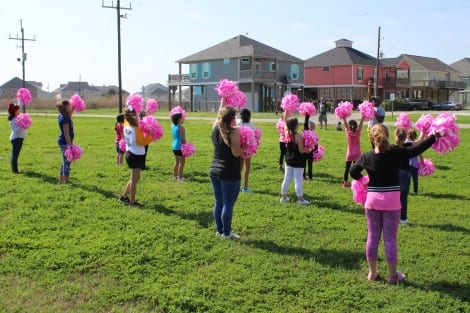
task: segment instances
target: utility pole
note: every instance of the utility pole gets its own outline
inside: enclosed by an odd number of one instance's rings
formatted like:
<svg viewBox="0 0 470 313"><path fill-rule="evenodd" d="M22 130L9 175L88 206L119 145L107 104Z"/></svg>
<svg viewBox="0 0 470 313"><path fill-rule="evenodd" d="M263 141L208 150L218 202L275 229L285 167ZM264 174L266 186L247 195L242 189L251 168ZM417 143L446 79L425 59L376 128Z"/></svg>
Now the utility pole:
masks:
<svg viewBox="0 0 470 313"><path fill-rule="evenodd" d="M377 91L378 93L378 86L379 74L380 56L380 30L381 28L379 26L378 31L378 37L377 52L376 71L374 81L374 96L378 96Z"/></svg>
<svg viewBox="0 0 470 313"><path fill-rule="evenodd" d="M21 55L22 69L22 87L25 88L25 68L26 54L24 51L25 41L34 41L36 40L35 35L33 39L29 38L25 38L24 35L24 29L22 25L22 20L20 19L21 38L20 38L17 33L16 37L12 37L10 33L9 38L9 39L16 40L21 40L22 56ZM23 104L23 113L25 113L25 107ZM18 61L20 61L20 58L18 58Z"/></svg>
<svg viewBox="0 0 470 313"><path fill-rule="evenodd" d="M118 46L118 70L119 92L119 105L118 112L122 114L122 86L121 65L121 46L120 25L120 18L126 18L126 14L122 15L121 15L120 11L121 9L126 10L132 10L131 6L129 3L129 7L121 7L120 4L120 0L117 0L117 3L115 7L112 0L111 5L105 6L104 4L104 0L102 0L102 7L105 8L111 8L116 9L117 15L117 24Z"/></svg>

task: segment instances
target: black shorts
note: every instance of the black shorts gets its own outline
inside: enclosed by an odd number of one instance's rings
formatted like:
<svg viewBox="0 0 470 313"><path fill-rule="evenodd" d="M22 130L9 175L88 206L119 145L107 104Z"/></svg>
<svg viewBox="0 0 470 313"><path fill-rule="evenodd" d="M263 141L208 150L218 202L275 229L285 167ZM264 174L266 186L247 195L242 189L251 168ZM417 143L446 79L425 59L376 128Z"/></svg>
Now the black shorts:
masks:
<svg viewBox="0 0 470 313"><path fill-rule="evenodd" d="M145 155L137 155L127 151L125 157L129 168L133 169L135 168L144 169L145 165Z"/></svg>
<svg viewBox="0 0 470 313"><path fill-rule="evenodd" d="M118 140L115 144L116 152L119 154L124 154L124 152L120 149L119 142Z"/></svg>
<svg viewBox="0 0 470 313"><path fill-rule="evenodd" d="M183 156L182 151L180 150L173 150L174 155L177 156Z"/></svg>

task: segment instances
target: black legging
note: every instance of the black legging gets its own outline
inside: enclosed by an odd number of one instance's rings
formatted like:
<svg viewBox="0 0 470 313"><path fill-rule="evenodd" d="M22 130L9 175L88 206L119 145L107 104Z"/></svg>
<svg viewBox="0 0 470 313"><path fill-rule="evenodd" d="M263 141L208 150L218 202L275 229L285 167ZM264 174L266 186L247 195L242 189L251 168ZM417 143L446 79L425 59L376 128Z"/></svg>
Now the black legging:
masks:
<svg viewBox="0 0 470 313"><path fill-rule="evenodd" d="M353 162L354 161L346 161L345 164L344 179L342 180L347 181L348 181L349 175L349 171L351 166Z"/></svg>
<svg viewBox="0 0 470 313"><path fill-rule="evenodd" d="M286 143L284 142L279 142L280 151L279 164L281 166L283 166L285 154L286 154Z"/></svg>
<svg viewBox="0 0 470 313"><path fill-rule="evenodd" d="M18 173L18 159L22 146L24 138L17 138L13 140L11 140L12 148L10 163L11 165L11 169L13 173Z"/></svg>

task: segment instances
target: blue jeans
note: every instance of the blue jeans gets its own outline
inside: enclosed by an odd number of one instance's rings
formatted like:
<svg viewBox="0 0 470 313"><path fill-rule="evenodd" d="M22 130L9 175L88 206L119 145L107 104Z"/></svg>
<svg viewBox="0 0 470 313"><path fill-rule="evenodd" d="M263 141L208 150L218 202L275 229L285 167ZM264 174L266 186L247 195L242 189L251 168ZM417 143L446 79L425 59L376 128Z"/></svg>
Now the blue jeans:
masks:
<svg viewBox="0 0 470 313"><path fill-rule="evenodd" d="M18 159L22 146L24 138L17 138L12 140L11 139L12 149L10 162L11 166L11 169L13 173L18 173Z"/></svg>
<svg viewBox="0 0 470 313"><path fill-rule="evenodd" d="M59 145L61 151L62 157L62 164L60 170L60 175L63 176L68 177L70 172L70 168L71 162L69 162L66 158L64 154L67 147L67 145Z"/></svg>
<svg viewBox="0 0 470 313"><path fill-rule="evenodd" d="M400 219L403 220L407 220L407 204L410 185L410 173L408 169L405 170L400 168L399 173L400 194L401 210L401 214Z"/></svg>
<svg viewBox="0 0 470 313"><path fill-rule="evenodd" d="M241 182L240 180L230 181L232 180L222 180L211 176L210 178L214 195L215 201L213 212L214 219L216 224L217 232L222 233L227 236L230 234L231 230L232 217L233 213L233 208L238 196L240 190Z"/></svg>

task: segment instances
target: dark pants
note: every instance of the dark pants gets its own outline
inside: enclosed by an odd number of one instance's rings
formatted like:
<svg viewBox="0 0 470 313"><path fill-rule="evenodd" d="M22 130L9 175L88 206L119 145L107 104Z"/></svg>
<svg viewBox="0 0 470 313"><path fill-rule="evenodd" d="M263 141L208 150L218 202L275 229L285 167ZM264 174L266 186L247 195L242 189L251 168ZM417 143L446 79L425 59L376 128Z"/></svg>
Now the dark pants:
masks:
<svg viewBox="0 0 470 313"><path fill-rule="evenodd" d="M412 167L411 165L410 169L410 173L412 178L413 184L413 189L414 193L418 193L418 168Z"/></svg>
<svg viewBox="0 0 470 313"><path fill-rule="evenodd" d="M400 192L401 212L400 219L403 220L407 220L407 206L408 198L410 183L410 173L408 169L400 169L399 174Z"/></svg>
<svg viewBox="0 0 470 313"><path fill-rule="evenodd" d="M313 163L313 152L308 152L310 153L305 153L306 166L305 166L303 174L303 176L305 179L307 174L308 176L309 177L307 178L312 179L313 175L313 169L312 171Z"/></svg>
<svg viewBox="0 0 470 313"><path fill-rule="evenodd" d="M351 166L353 162L354 161L346 161L345 166L344 176L343 179L345 182L348 181L349 175L349 171Z"/></svg>
<svg viewBox="0 0 470 313"><path fill-rule="evenodd" d="M13 173L18 173L18 159L22 146L24 138L17 138L13 140L11 140L12 148L11 158L10 161L11 165L11 169Z"/></svg>
<svg viewBox="0 0 470 313"><path fill-rule="evenodd" d="M279 164L281 167L284 163L284 159L286 152L286 143L282 142L279 142L280 151Z"/></svg>

